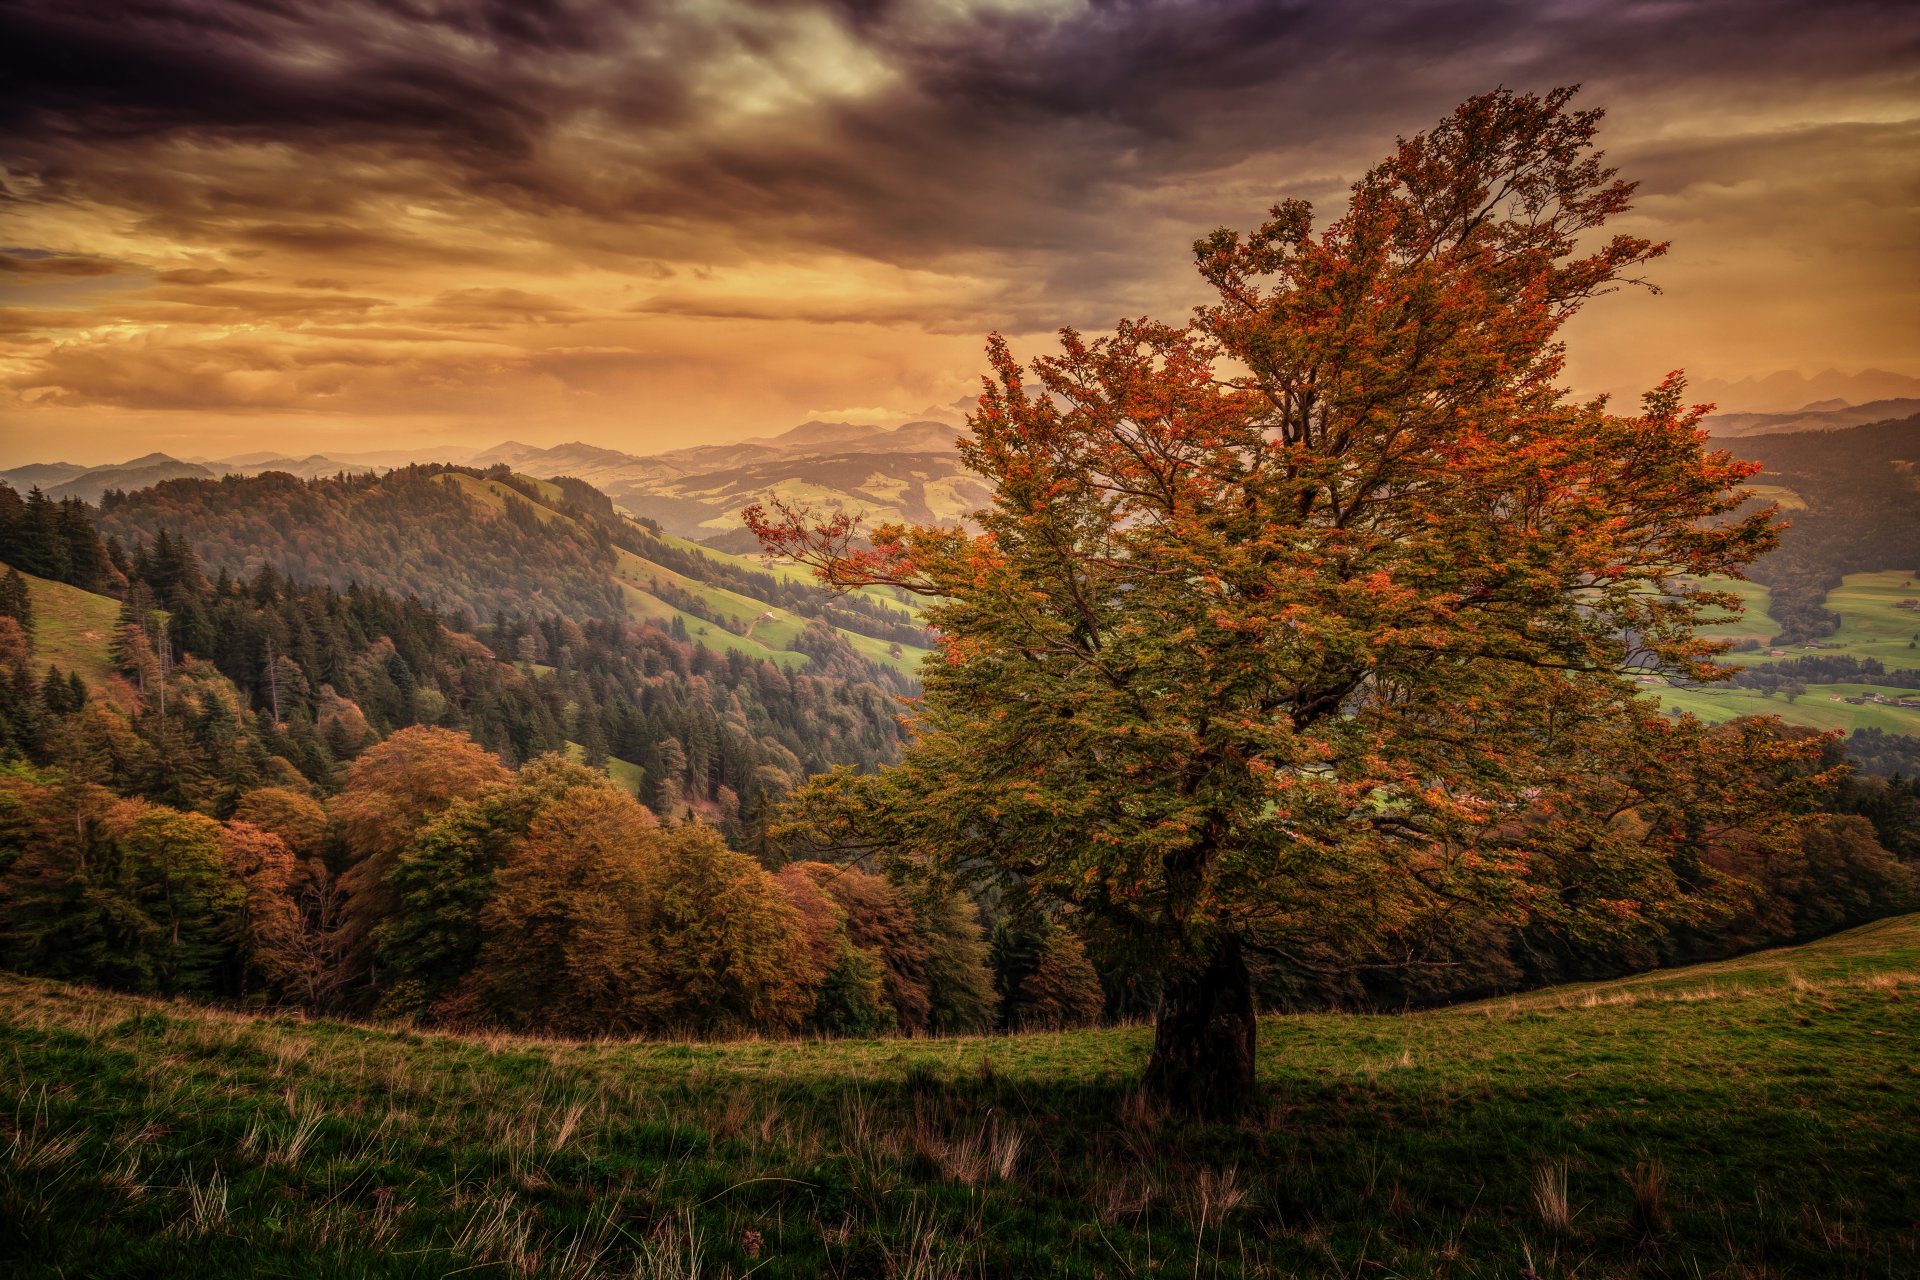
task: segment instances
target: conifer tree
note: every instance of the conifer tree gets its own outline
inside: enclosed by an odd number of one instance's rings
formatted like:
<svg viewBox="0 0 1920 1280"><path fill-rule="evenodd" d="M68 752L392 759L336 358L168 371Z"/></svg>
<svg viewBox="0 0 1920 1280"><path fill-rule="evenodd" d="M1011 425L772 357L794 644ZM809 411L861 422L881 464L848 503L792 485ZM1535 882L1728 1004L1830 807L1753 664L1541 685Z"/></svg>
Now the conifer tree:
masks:
<svg viewBox="0 0 1920 1280"><path fill-rule="evenodd" d="M27 636L32 637L34 626L34 612L30 588L17 570L9 566L0 578L0 616L10 617L16 621Z"/></svg>

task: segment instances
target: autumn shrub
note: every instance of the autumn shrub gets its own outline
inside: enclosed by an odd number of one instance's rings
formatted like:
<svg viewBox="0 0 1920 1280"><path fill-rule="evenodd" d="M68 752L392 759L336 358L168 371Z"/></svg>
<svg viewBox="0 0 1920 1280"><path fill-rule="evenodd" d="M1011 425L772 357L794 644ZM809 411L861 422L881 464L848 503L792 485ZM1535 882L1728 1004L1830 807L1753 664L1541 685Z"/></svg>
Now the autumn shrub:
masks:
<svg viewBox="0 0 1920 1280"><path fill-rule="evenodd" d="M726 1034L749 1030L798 1030L811 1010L820 975L809 948L805 924L799 912L766 871L750 857L728 849L711 827L689 825L659 833L654 843L658 853L647 861L641 877L648 939L654 951L653 981L659 1025L675 1032Z"/></svg>
<svg viewBox="0 0 1920 1280"><path fill-rule="evenodd" d="M995 933L993 951L996 982L1002 993L1002 1022L1009 1030L1056 1030L1090 1025L1099 1019L1106 1001L1099 978L1079 937L1067 929L1049 922L1032 923L1004 921Z"/></svg>
<svg viewBox="0 0 1920 1280"><path fill-rule="evenodd" d="M326 809L311 796L287 787L267 786L254 789L241 795L231 816L235 820L245 822L279 837L296 857L303 860L323 854L328 833L329 819Z"/></svg>
<svg viewBox="0 0 1920 1280"><path fill-rule="evenodd" d="M440 728L408 728L364 752L350 768L344 786L329 811L348 858L341 880L347 903L343 934L344 962L356 977L371 977L375 927L392 913L395 898L387 876L415 833L457 800L471 797L511 776L498 759L463 734Z"/></svg>
<svg viewBox="0 0 1920 1280"><path fill-rule="evenodd" d="M774 876L774 882L797 911L813 964L821 979L808 1020L808 1027L829 1034L857 1036L877 1035L895 1029L897 1014L886 996L884 968L873 954L856 946L848 935L845 911L829 897L803 867L789 866Z"/></svg>
<svg viewBox="0 0 1920 1280"><path fill-rule="evenodd" d="M446 1015L476 1014L487 1021L514 1028L581 1035L638 1033L658 1026L668 1008L653 928L658 882L648 874L662 859L653 817L631 797L608 786L567 788L563 802L544 807L528 824L525 836L511 843L495 876L493 890L478 915L480 943L472 971L451 989L442 1010Z"/></svg>
<svg viewBox="0 0 1920 1280"><path fill-rule="evenodd" d="M904 894L886 880L854 868L815 862L794 863L794 870L811 878L844 914L847 935L853 945L879 961L886 998L894 1010L900 1031L911 1034L926 1031L933 1006L926 973L930 950Z"/></svg>
<svg viewBox="0 0 1920 1280"><path fill-rule="evenodd" d="M606 776L554 754L529 763L509 780L491 784L475 795L455 801L419 830L394 860L385 880L392 908L374 930L377 959L384 976L380 1008L388 1015L424 1014L452 984L471 969L484 937L480 917L495 893L497 870L513 857L537 820L612 787ZM629 815L636 827L650 824L652 816L644 811Z"/></svg>

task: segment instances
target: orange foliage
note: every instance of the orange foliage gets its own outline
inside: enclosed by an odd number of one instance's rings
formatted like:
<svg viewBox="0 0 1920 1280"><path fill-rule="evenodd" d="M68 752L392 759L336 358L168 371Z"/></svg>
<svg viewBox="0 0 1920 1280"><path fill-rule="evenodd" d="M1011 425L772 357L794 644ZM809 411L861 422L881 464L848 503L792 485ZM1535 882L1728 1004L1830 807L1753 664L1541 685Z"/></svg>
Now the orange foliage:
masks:
<svg viewBox="0 0 1920 1280"><path fill-rule="evenodd" d="M372 930L392 909L394 899L385 880L397 857L420 828L454 801L475 796L485 787L507 781L512 776L499 760L464 734L440 728L414 727L399 731L358 758L349 771L345 787L332 803L331 816L352 860L339 879L347 898L342 941L344 962L356 977L370 966Z"/></svg>

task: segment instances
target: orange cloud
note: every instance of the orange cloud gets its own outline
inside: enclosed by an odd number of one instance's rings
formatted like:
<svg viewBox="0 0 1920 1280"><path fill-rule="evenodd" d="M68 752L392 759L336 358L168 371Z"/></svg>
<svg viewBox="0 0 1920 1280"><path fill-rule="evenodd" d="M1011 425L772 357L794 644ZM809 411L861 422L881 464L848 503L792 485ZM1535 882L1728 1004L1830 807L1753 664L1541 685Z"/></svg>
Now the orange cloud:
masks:
<svg viewBox="0 0 1920 1280"><path fill-rule="evenodd" d="M1629 391L1680 365L1729 380L1785 368L1876 365L1920 374L1911 176L1920 166L1920 131L1905 53L1920 36L1920 11L1891 1L1837 6L1809 0L1685 0L1657 6L1394 0L1364 6L1255 0L903 4L820 2L533 6L476 0L395 14L376 0L301 7L218 0L22 0L0 34L0 246L0 460L110 460L178 440L346 450L417 440L588 439L639 451L767 433L832 403L911 411L971 392L989 328L1036 346L1058 324L1097 329L1124 315L1180 316L1204 294L1186 259L1192 240L1217 224L1250 225L1281 195L1307 196L1331 217L1349 180L1391 143L1496 80L1522 88L1585 80L1587 101L1608 104L1611 159L1644 184L1632 229L1676 243L1657 275L1666 296L1606 299L1577 322L1570 369L1583 388Z"/></svg>

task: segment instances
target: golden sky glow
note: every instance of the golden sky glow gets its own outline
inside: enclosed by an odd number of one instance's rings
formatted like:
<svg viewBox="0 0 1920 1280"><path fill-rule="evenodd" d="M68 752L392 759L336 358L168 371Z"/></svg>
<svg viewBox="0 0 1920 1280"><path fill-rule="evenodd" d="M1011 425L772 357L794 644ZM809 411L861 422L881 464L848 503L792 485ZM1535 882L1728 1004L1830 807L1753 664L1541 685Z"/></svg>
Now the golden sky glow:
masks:
<svg viewBox="0 0 1920 1280"><path fill-rule="evenodd" d="M345 0L285 7L247 0L25 0L0 10L0 466L55 458L93 464L145 453L337 452L579 438L640 453L776 431L811 416L908 419L977 387L983 333L999 328L1033 351L1058 324L1098 330L1124 314L1176 317L1202 298L1188 246L1214 225L1250 226L1280 196L1307 196L1328 216L1365 165L1475 91L1583 82L1582 103L1610 108L1602 139L1625 176L1644 183L1629 229L1675 242L1654 275L1665 295L1606 298L1576 323L1571 374L1582 389L1632 390L1684 366L1711 398L1732 381L1787 370L1920 369L1920 13L1912 4L1682 0L1617 3L1009 2L846 0L842 3Z"/></svg>

